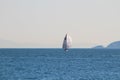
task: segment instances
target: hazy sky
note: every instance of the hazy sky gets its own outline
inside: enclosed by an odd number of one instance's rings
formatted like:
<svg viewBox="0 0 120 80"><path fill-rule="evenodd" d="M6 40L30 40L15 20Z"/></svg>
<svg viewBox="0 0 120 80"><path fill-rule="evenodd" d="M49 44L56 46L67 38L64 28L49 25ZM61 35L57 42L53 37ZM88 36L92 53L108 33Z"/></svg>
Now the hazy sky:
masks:
<svg viewBox="0 0 120 80"><path fill-rule="evenodd" d="M120 40L120 0L0 0L0 41L2 41L6 44L7 42L11 44L9 45L0 44L0 47L11 47L12 43L18 44L13 47L61 47L63 39L66 33L70 34L73 40L73 47L92 47L100 44L105 46L112 42L112 41L116 41Z"/></svg>

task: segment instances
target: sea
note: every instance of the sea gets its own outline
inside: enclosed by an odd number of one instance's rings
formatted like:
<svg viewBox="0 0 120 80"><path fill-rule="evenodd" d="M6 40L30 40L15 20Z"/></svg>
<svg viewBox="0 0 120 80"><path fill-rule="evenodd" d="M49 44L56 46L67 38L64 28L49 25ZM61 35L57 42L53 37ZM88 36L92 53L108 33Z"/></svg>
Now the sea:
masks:
<svg viewBox="0 0 120 80"><path fill-rule="evenodd" d="M0 49L0 80L120 80L120 49L78 49L80 48L71 49L65 53L64 50L57 48L27 48L13 49L2 48L4 49Z"/></svg>

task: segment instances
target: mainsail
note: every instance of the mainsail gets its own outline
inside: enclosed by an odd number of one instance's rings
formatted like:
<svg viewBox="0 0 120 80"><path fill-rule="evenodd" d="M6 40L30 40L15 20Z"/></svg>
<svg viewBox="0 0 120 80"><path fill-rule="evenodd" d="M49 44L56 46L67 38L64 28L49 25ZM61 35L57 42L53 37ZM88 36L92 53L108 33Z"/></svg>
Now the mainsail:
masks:
<svg viewBox="0 0 120 80"><path fill-rule="evenodd" d="M63 41L63 46L62 46L65 51L69 51L68 50L71 46L72 45L72 41L71 37L67 34L66 34Z"/></svg>

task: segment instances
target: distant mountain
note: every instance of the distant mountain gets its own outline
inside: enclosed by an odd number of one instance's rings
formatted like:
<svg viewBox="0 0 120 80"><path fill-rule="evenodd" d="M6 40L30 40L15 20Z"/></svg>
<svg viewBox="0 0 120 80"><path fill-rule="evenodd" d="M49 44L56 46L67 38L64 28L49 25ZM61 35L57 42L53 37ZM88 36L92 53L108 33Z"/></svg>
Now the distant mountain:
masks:
<svg viewBox="0 0 120 80"><path fill-rule="evenodd" d="M120 41L116 41L114 42L113 42L106 47L106 48L113 49L120 49Z"/></svg>
<svg viewBox="0 0 120 80"><path fill-rule="evenodd" d="M104 49L102 48L107 49L120 49L120 41L116 41L111 43L106 47L102 47L104 46L100 45L93 47L93 49Z"/></svg>
<svg viewBox="0 0 120 80"><path fill-rule="evenodd" d="M99 45L92 48L96 49L101 49L105 48L101 45Z"/></svg>

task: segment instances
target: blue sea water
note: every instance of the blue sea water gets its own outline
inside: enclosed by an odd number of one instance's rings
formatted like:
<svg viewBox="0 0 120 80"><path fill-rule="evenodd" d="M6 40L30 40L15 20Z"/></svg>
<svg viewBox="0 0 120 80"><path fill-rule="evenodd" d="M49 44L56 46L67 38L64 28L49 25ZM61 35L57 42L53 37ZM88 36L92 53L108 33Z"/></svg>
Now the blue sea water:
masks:
<svg viewBox="0 0 120 80"><path fill-rule="evenodd" d="M0 49L0 80L120 80L120 50L118 49L71 49L67 52L65 52L61 49Z"/></svg>

